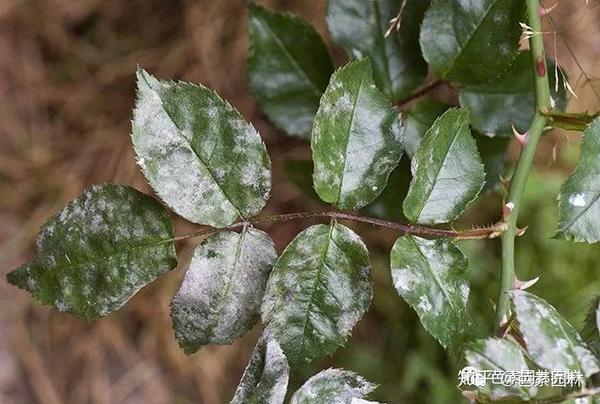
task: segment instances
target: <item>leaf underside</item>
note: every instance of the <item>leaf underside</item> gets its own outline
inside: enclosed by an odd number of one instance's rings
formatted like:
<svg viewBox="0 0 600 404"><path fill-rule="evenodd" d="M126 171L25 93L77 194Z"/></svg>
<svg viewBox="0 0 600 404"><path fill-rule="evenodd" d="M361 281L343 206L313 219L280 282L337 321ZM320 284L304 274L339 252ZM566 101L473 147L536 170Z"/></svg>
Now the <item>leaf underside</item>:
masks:
<svg viewBox="0 0 600 404"><path fill-rule="evenodd" d="M248 59L248 75L250 87L262 109L275 125L289 134L308 138L321 97L333 72L333 64L321 37L311 25L295 15L275 12L251 3L249 7L250 49Z"/></svg>
<svg viewBox="0 0 600 404"><path fill-rule="evenodd" d="M581 146L581 153L580 160L575 171L563 185L558 196L559 204L559 219L556 233L554 237L579 242L594 243L600 241L600 161L597 157L600 153L600 118L597 118L585 129Z"/></svg>
<svg viewBox="0 0 600 404"><path fill-rule="evenodd" d="M366 311L372 298L372 288L368 252L364 244L356 234L346 227L336 223L311 226L302 232L288 245L275 264L272 274L268 281L262 308L262 319L267 328L278 340L290 364L294 368L331 353L344 343L351 330Z"/></svg>
<svg viewBox="0 0 600 404"><path fill-rule="evenodd" d="M58 310L68 312L82 319L91 320L111 313L119 308L142 287L176 266L176 260L173 229L168 214L158 202L130 187L111 184L91 187L69 203L64 209L42 226L36 240L34 261L19 268L7 275L9 283L26 290L42 303L54 305Z"/></svg>
<svg viewBox="0 0 600 404"><path fill-rule="evenodd" d="M355 399L363 399L377 387L360 376L350 371L339 369L327 369L312 377L299 388L294 394L291 399L290 404L347 404L355 401Z"/></svg>
<svg viewBox="0 0 600 404"><path fill-rule="evenodd" d="M477 196L484 185L485 175L475 141L470 134L468 112L463 109L450 109L437 119L433 125L427 132L417 149L411 163L411 170L413 177L408 194L403 203L403 210L406 217L413 222L427 224L447 223L457 218Z"/></svg>
<svg viewBox="0 0 600 404"><path fill-rule="evenodd" d="M411 236L402 236L397 240L392 249L390 259L391 272L394 286L399 295L416 311L425 329L453 354L457 354L469 333L471 327L467 305L469 295L468 270L468 262L464 255L451 241L444 239L429 240Z"/></svg>
<svg viewBox="0 0 600 404"><path fill-rule="evenodd" d="M397 166L402 154L402 137L404 131L398 114L389 101L373 82L371 66L367 58L352 62L335 72L321 100L312 133L311 144L314 166L313 180L315 189L321 199L342 209L358 210L372 202L384 189L390 172Z"/></svg>
<svg viewBox="0 0 600 404"><path fill-rule="evenodd" d="M277 256L273 243L267 234L257 229L244 227L241 233L223 231L210 237L195 249L191 262L180 287L171 303L171 314L177 339L186 353L191 353L208 344L229 344L252 328L260 314L260 307L267 280Z"/></svg>
<svg viewBox="0 0 600 404"><path fill-rule="evenodd" d="M179 215L192 222L219 227L227 227L239 219L254 216L264 207L269 195L271 183L270 161L265 146L256 130L228 103L224 101L215 93L205 87L184 82L159 81L142 69L137 72L138 84L138 95L134 112L132 139L139 165L150 184L162 200Z"/></svg>

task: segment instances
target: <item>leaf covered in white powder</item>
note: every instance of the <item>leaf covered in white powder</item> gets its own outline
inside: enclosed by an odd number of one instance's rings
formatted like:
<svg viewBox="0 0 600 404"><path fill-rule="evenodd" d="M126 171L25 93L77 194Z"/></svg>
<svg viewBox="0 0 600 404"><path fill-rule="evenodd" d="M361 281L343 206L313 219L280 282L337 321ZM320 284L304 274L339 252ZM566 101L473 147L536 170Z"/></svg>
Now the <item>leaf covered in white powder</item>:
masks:
<svg viewBox="0 0 600 404"><path fill-rule="evenodd" d="M327 369L312 377L299 388L293 395L289 404L347 404L353 402L354 399L363 399L374 390L376 386L353 372L341 369Z"/></svg>

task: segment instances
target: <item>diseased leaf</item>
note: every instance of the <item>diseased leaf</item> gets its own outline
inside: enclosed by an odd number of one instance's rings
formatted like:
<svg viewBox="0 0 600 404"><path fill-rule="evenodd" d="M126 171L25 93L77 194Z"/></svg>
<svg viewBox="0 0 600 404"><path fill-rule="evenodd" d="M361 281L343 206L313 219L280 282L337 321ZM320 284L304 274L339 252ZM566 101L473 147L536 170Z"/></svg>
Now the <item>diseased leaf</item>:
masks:
<svg viewBox="0 0 600 404"><path fill-rule="evenodd" d="M597 357L600 358L600 295L593 300L593 301L587 314L582 332L582 336L584 340Z"/></svg>
<svg viewBox="0 0 600 404"><path fill-rule="evenodd" d="M271 184L270 162L265 146L256 130L228 103L222 100L217 94L203 86L183 82L159 81L142 69L137 72L138 84L138 95L134 112L132 139L140 167L152 187L171 209L189 221L225 228L239 219L253 216L263 208L268 198Z"/></svg>
<svg viewBox="0 0 600 404"><path fill-rule="evenodd" d="M410 162L406 159L401 159L399 165L391 172L384 190L372 203L361 210L361 212L367 215L394 221L404 221L406 220L402 212L402 208L399 202L403 200L407 193L410 181Z"/></svg>
<svg viewBox="0 0 600 404"><path fill-rule="evenodd" d="M468 112L463 109L450 109L434 122L419 145L411 163L411 170L413 177L408 194L403 203L404 214L411 221L424 224L432 224L449 222L457 218L478 195L484 184L485 173L475 142L469 130Z"/></svg>
<svg viewBox="0 0 600 404"><path fill-rule="evenodd" d="M587 377L600 371L600 364L589 349L575 329L548 303L542 299L525 291L515 290L508 292L511 298L519 329L527 346L528 351L534 361L543 368L550 370L569 370L580 371Z"/></svg>
<svg viewBox="0 0 600 404"><path fill-rule="evenodd" d="M375 82L389 98L396 101L406 96L423 82L427 73L427 64L421 55L419 44L419 32L421 21L429 3L429 0L380 0L376 1L354 0L327 0L327 25L333 40L345 50L350 57L358 59L368 57L373 64ZM402 9L400 31L394 29L385 37L391 19Z"/></svg>
<svg viewBox="0 0 600 404"><path fill-rule="evenodd" d="M581 153L580 160L575 171L563 185L558 197L559 203L559 218L557 231L554 237L574 241L591 243L600 242L600 161L597 157L600 153L600 118L597 118L585 129L581 146Z"/></svg>
<svg viewBox="0 0 600 404"><path fill-rule="evenodd" d="M321 100L312 133L311 143L314 165L313 181L316 192L325 202L332 203L338 208L356 210L365 206L374 200L384 189L390 172L395 168L402 155L402 141L403 131L399 115L386 98L376 87L373 82L371 66L367 59L352 62L335 72Z"/></svg>
<svg viewBox="0 0 600 404"><path fill-rule="evenodd" d="M248 365L245 370L239 385L230 404L283 404L286 393L289 377L289 368L287 360L280 347L276 339L268 335L263 335L259 340L253 352Z"/></svg>
<svg viewBox="0 0 600 404"><path fill-rule="evenodd" d="M509 340L496 338L489 338L473 341L465 346L465 357L468 365L480 370L486 370L506 372L519 372L529 369L521 350L516 344ZM506 386L501 383L493 383L488 380L485 386L479 388L479 391L494 400L510 397L518 397L524 399L532 399L537 393L537 387L533 386L529 387L519 386L518 383Z"/></svg>
<svg viewBox="0 0 600 404"><path fill-rule="evenodd" d="M525 3L521 0L474 0L470 1L448 0L433 0L425 15L420 34L420 42L424 57L441 78L466 84L482 83L497 77L499 72L507 70L518 53L518 43L522 31L518 23L523 20Z"/></svg>
<svg viewBox="0 0 600 404"><path fill-rule="evenodd" d="M404 124L405 128L404 143L404 148L408 156L412 158L416 152L417 148L428 129L431 127L438 117L442 115L449 107L447 104L433 100L425 99L418 102L408 111L404 115Z"/></svg>
<svg viewBox="0 0 600 404"><path fill-rule="evenodd" d="M358 236L346 227L336 223L311 226L300 233L286 248L277 261L268 282L262 307L262 318L267 328L278 340L290 364L294 368L333 352L344 343L351 330L366 311L372 298L372 288L367 248Z"/></svg>
<svg viewBox="0 0 600 404"><path fill-rule="evenodd" d="M222 231L206 239L195 251L182 283L171 303L171 314L177 339L186 353L191 353L208 344L229 344L249 330L259 317L261 303L267 280L277 256L273 243L267 234L259 230L244 226L242 232Z"/></svg>
<svg viewBox="0 0 600 404"><path fill-rule="evenodd" d="M524 132L529 128L535 112L535 86L532 71L532 57L529 51L521 52L509 70L496 79L483 84L468 86L462 89L459 95L461 105L469 111L473 128L490 137L501 136L511 138L513 134L511 124L520 132ZM554 91L554 83L553 64L549 61L547 67L553 99L555 103L555 109L560 111L564 110L566 103L566 96L562 79L559 80L558 93Z"/></svg>
<svg viewBox="0 0 600 404"><path fill-rule="evenodd" d="M313 27L301 18L292 14L273 12L250 2L249 8L250 48L248 59L248 74L250 86L258 102L269 118L275 125L289 134L308 138L321 96L325 89L333 72L333 64L321 37Z"/></svg>
<svg viewBox="0 0 600 404"><path fill-rule="evenodd" d="M417 313L425 329L431 334L446 348L454 353L458 352L469 333L471 325L467 305L469 294L468 271L468 262L464 255L450 240L444 239L429 240L411 236L402 236L397 240L392 249L390 259L392 277L395 288L402 297Z"/></svg>
<svg viewBox="0 0 600 404"><path fill-rule="evenodd" d="M34 261L19 268L8 274L8 282L27 291L44 304L52 304L60 311L66 311L82 319L91 320L111 313L119 308L141 288L177 265L176 260L173 229L168 214L158 202L130 187L111 184L90 187L72 201L60 212L43 225L36 241Z"/></svg>
<svg viewBox="0 0 600 404"><path fill-rule="evenodd" d="M355 399L363 399L377 387L360 376L350 371L339 369L327 369L312 377L294 393L289 404L347 404L351 402Z"/></svg>

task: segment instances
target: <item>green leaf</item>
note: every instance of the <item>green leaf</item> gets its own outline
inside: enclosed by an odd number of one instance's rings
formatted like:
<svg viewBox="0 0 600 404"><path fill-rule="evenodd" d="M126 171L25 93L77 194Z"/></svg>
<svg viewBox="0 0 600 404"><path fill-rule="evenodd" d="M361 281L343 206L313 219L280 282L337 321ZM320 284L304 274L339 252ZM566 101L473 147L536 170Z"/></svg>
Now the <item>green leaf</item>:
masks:
<svg viewBox="0 0 600 404"><path fill-rule="evenodd" d="M373 82L371 65L367 59L352 62L335 72L327 89L321 100L312 134L311 143L314 165L313 181L316 192L325 202L332 203L338 208L355 210L366 206L376 198L385 187L388 176L398 163L402 154L402 139L403 131L399 115Z"/></svg>
<svg viewBox="0 0 600 404"><path fill-rule="evenodd" d="M401 159L399 165L391 172L387 182L387 185L381 194L376 198L374 202L362 209L360 212L370 216L374 216L383 219L395 221L405 221L406 219L403 214L399 201L403 200L407 193L410 181L410 163L408 159Z"/></svg>
<svg viewBox="0 0 600 404"><path fill-rule="evenodd" d="M600 364L571 324L566 321L549 303L542 299L525 291L514 290L509 292L520 331L527 346L528 351L534 361L543 368L550 370L569 370L580 371L587 377L600 371Z"/></svg>
<svg viewBox="0 0 600 404"><path fill-rule="evenodd" d="M248 59L248 74L250 86L259 104L271 121L279 128L290 134L308 138L321 96L327 85L333 70L333 64L321 37L312 26L302 19L292 14L273 12L250 2L249 8L250 48Z"/></svg>
<svg viewBox="0 0 600 404"><path fill-rule="evenodd" d="M289 377L289 368L287 360L280 347L276 339L264 334L259 340L253 352L248 365L245 370L239 385L230 404L283 404L286 393Z"/></svg>
<svg viewBox="0 0 600 404"><path fill-rule="evenodd" d="M91 187L69 203L64 209L43 225L36 240L34 261L19 268L8 274L8 282L29 292L42 303L54 305L58 310L69 312L83 319L91 320L111 313L119 308L142 287L176 266L176 260L173 229L168 214L158 202L130 187L111 184Z"/></svg>
<svg viewBox="0 0 600 404"><path fill-rule="evenodd" d="M559 203L559 218L557 231L554 237L580 242L594 243L600 241L600 161L597 157L600 153L600 118L597 118L584 130L580 160L575 171L563 185L558 197Z"/></svg>
<svg viewBox="0 0 600 404"><path fill-rule="evenodd" d="M203 86L183 82L159 81L142 69L137 72L138 84L138 95L134 114L132 138L139 164L149 183L170 208L189 221L219 227L227 227L239 219L253 216L263 208L268 198L271 184L270 162L265 146L256 130L228 103L222 100L217 94Z"/></svg>
<svg viewBox="0 0 600 404"><path fill-rule="evenodd" d="M411 163L411 170L413 177L408 194L403 203L404 214L410 220L417 223L430 224L450 222L459 216L467 206L471 202L476 198L483 186L485 175L480 157L474 140L470 133L468 113L465 109L450 109L434 122L419 145Z"/></svg>
<svg viewBox="0 0 600 404"><path fill-rule="evenodd" d="M529 51L521 52L508 71L498 78L483 84L467 86L459 93L460 103L469 111L473 128L491 137L498 136L513 137L511 123L521 132L525 132L529 128L535 112L535 87L532 69L532 57ZM549 61L547 69L549 73L550 85L556 110L563 111L566 105L566 96L563 81L559 79L559 91L555 93L554 88L555 75L552 73L553 63Z"/></svg>
<svg viewBox="0 0 600 404"><path fill-rule="evenodd" d="M377 387L360 376L350 371L330 368L319 373L312 377L297 390L293 395L289 404L348 404L355 401L353 399L363 399Z"/></svg>
<svg viewBox="0 0 600 404"><path fill-rule="evenodd" d="M507 167L508 151L511 139L498 137L492 138L479 134L475 134L475 138L480 156L484 166L485 176L485 184L482 191L491 191L499 188L501 181L501 176L505 175Z"/></svg>
<svg viewBox="0 0 600 404"><path fill-rule="evenodd" d="M507 70L518 53L518 43L522 31L518 23L523 20L525 3L521 0L474 0L470 1L448 0L434 0L425 15L420 34L420 42L424 57L441 78L466 84L482 83L497 77L499 73Z"/></svg>
<svg viewBox="0 0 600 404"><path fill-rule="evenodd" d="M427 64L421 55L419 44L419 32L421 21L430 1L408 0L380 0L376 1L354 0L329 0L327 4L327 25L333 40L345 50L350 57L358 59L368 57L373 64L375 82L389 98L396 101L406 96L423 82L427 73ZM393 30L385 37L391 19L395 17L403 6L399 31Z"/></svg>
<svg viewBox="0 0 600 404"><path fill-rule="evenodd" d="M449 107L447 104L433 100L425 99L418 102L408 111L404 115L404 124L405 128L404 143L404 148L408 156L412 158L416 152L417 148L428 129L432 126L436 119L444 113Z"/></svg>
<svg viewBox="0 0 600 404"><path fill-rule="evenodd" d="M598 358L600 358L600 295L594 299L586 317L583 328L582 333L583 338Z"/></svg>
<svg viewBox="0 0 600 404"><path fill-rule="evenodd" d="M468 261L460 250L450 241L446 239L429 240L411 236L403 236L398 238L392 249L390 259L392 277L395 288L402 297L417 313L425 329L437 339L443 347L447 348L454 353L458 352L470 331L470 318L467 308L467 303L469 295L468 270Z"/></svg>
<svg viewBox="0 0 600 404"><path fill-rule="evenodd" d="M195 251L183 281L171 304L171 313L177 339L186 353L196 352L201 346L208 344L229 344L249 330L259 317L261 304L267 280L277 256L273 243L267 234L257 229L244 227L241 233L222 231L206 239Z"/></svg>
<svg viewBox="0 0 600 404"><path fill-rule="evenodd" d="M465 356L467 364L479 370L487 370L507 372L517 372L526 370L530 370L526 362L523 354L520 348L510 340L495 338L475 340L465 346ZM494 400L497 400L508 397L518 397L524 399L532 399L537 393L537 387L523 387L516 384L505 386L502 384L491 383L488 380L485 386L479 388L479 391Z"/></svg>
<svg viewBox="0 0 600 404"><path fill-rule="evenodd" d="M286 248L276 263L268 282L262 308L262 318L267 328L277 338L291 366L295 368L303 365L311 360L330 354L343 344L351 330L368 308L372 297L368 252L360 237L346 227L336 223L311 226L300 233Z"/></svg>

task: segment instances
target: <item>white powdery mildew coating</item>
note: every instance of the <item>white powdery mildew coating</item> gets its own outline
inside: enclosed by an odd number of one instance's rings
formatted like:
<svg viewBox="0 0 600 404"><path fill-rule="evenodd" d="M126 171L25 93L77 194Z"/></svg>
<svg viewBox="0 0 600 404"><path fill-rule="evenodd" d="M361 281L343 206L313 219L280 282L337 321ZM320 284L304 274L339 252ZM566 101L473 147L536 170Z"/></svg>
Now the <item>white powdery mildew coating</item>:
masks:
<svg viewBox="0 0 600 404"><path fill-rule="evenodd" d="M374 390L376 386L355 373L341 369L334 369L330 368L319 373L311 378L301 386L291 398L290 404L312 404L317 403L340 404L347 404L354 399L363 399Z"/></svg>
<svg viewBox="0 0 600 404"><path fill-rule="evenodd" d="M583 207L586 205L585 194L586 193L576 193L569 196L568 202L572 205L576 207Z"/></svg>
<svg viewBox="0 0 600 404"><path fill-rule="evenodd" d="M466 260L455 246L446 240L428 240L417 237L403 236L398 239L392 250L391 257L391 270L393 282L397 291L417 312L425 328L441 342L443 346L448 346L461 339L467 331L469 325L466 320L468 316L466 307L469 293L468 279L466 273Z"/></svg>
<svg viewBox="0 0 600 404"><path fill-rule="evenodd" d="M580 370L585 376L589 376L600 371L600 365L598 361L587 347L578 333L556 310L542 299L524 291L512 291L511 296L515 309L518 322L529 352L536 363L549 370Z"/></svg>
<svg viewBox="0 0 600 404"><path fill-rule="evenodd" d="M250 402L258 402L266 404L282 404L285 398L289 377L289 367L287 360L276 339L267 334L262 336L257 343L234 396L229 404L244 404Z"/></svg>
<svg viewBox="0 0 600 404"><path fill-rule="evenodd" d="M176 336L184 347L189 346L191 350L196 350L202 345L210 343L229 343L250 329L256 321L267 279L276 258L276 252L272 242L266 233L252 228L245 228L240 234L233 232L222 232L209 238L197 248L179 290L172 301L172 316L175 324Z"/></svg>
<svg viewBox="0 0 600 404"><path fill-rule="evenodd" d="M266 150L256 130L244 121L229 103L222 101L208 89L186 83L160 82L142 70L138 75L138 98L134 112L132 140L138 157L138 163L149 182L158 194L176 213L193 222L212 225L218 227L225 227L241 217L247 217L258 213L268 198L271 178L270 163L265 163L262 158ZM167 111L161 92L169 90L175 86L187 92L186 98L178 106L177 123ZM211 161L214 151L222 152L220 142L226 138L234 143L227 159ZM236 178L242 187L235 191L228 190L223 186L232 178ZM201 133L195 133L194 124L206 116L205 128ZM196 93L194 97L202 98L201 106L192 105L191 93Z"/></svg>

